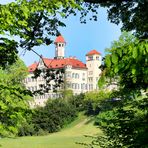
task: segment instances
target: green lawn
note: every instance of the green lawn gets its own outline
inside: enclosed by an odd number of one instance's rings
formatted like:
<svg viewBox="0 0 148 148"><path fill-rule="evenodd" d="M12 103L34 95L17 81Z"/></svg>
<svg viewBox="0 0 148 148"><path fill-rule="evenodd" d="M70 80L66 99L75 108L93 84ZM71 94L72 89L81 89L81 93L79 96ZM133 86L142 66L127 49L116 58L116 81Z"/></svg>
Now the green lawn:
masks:
<svg viewBox="0 0 148 148"><path fill-rule="evenodd" d="M83 146L75 143L80 142L80 143L83 142L88 143L92 140L90 139L92 138L84 137L84 135L92 135L101 134L101 132L98 128L93 125L93 121L92 121L84 116L81 115L79 118L69 125L66 128L59 132L47 135L48 136L38 136L15 138L16 139L10 138L8 138L0 139L0 142L1 148L78 148L83 147L81 148L85 147Z"/></svg>

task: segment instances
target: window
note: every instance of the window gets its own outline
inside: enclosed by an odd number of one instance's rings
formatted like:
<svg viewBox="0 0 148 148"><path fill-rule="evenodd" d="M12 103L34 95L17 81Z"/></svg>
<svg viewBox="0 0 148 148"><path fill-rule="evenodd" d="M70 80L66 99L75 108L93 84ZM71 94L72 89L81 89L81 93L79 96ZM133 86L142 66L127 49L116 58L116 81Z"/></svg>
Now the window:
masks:
<svg viewBox="0 0 148 148"><path fill-rule="evenodd" d="M77 74L75 74L75 78L77 78Z"/></svg>
<svg viewBox="0 0 148 148"><path fill-rule="evenodd" d="M81 84L81 88L83 91L83 84Z"/></svg>
<svg viewBox="0 0 148 148"><path fill-rule="evenodd" d="M75 74L73 72L72 74L72 78L74 78Z"/></svg>
<svg viewBox="0 0 148 148"><path fill-rule="evenodd" d="M85 89L85 84L83 82L83 89Z"/></svg>
<svg viewBox="0 0 148 148"><path fill-rule="evenodd" d="M77 89L77 84L75 84L75 89Z"/></svg>
<svg viewBox="0 0 148 148"><path fill-rule="evenodd" d="M59 47L61 47L61 44L59 44Z"/></svg>
<svg viewBox="0 0 148 148"><path fill-rule="evenodd" d="M28 82L31 82L31 78L28 78Z"/></svg>
<svg viewBox="0 0 148 148"><path fill-rule="evenodd" d="M71 88L71 83L67 83L67 87L70 88Z"/></svg>
<svg viewBox="0 0 148 148"><path fill-rule="evenodd" d="M87 85L86 83L85 88L87 91Z"/></svg>
<svg viewBox="0 0 148 148"><path fill-rule="evenodd" d="M85 73L83 73L82 76L82 80L85 81Z"/></svg>
<svg viewBox="0 0 148 148"><path fill-rule="evenodd" d="M75 78L79 78L79 74L76 73L75 76Z"/></svg>
<svg viewBox="0 0 148 148"><path fill-rule="evenodd" d="M93 60L93 56L89 56L88 59L89 60Z"/></svg>
<svg viewBox="0 0 148 148"><path fill-rule="evenodd" d="M71 73L69 72L68 71L66 75L69 79L71 77Z"/></svg>
<svg viewBox="0 0 148 148"><path fill-rule="evenodd" d="M91 90L93 90L93 84L91 84Z"/></svg>
<svg viewBox="0 0 148 148"><path fill-rule="evenodd" d="M96 60L100 60L99 55L98 57L97 55Z"/></svg>
<svg viewBox="0 0 148 148"><path fill-rule="evenodd" d="M94 81L93 80L93 77L89 77L88 80L90 82Z"/></svg>
<svg viewBox="0 0 148 148"><path fill-rule="evenodd" d="M89 84L89 90L91 90L91 84Z"/></svg>
<svg viewBox="0 0 148 148"><path fill-rule="evenodd" d="M72 89L74 89L75 85L76 84L72 83Z"/></svg>

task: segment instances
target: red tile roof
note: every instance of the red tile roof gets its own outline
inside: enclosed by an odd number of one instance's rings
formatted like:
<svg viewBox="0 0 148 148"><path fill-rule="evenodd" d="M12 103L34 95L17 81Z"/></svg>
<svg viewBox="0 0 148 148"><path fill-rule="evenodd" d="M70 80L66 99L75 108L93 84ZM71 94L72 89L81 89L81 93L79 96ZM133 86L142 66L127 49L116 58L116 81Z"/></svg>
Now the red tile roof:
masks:
<svg viewBox="0 0 148 148"><path fill-rule="evenodd" d="M65 40L61 34L60 36L59 36L56 38L54 43L66 43Z"/></svg>
<svg viewBox="0 0 148 148"><path fill-rule="evenodd" d="M86 56L93 55L97 54L98 55L102 54L101 53L95 50L92 50L86 54Z"/></svg>
<svg viewBox="0 0 148 148"><path fill-rule="evenodd" d="M33 64L28 67L28 71L31 72L35 71L36 67L37 69L38 64L39 63L35 62Z"/></svg>
<svg viewBox="0 0 148 148"><path fill-rule="evenodd" d="M65 66L69 65L73 66L71 67L74 68L87 69L86 66L86 64L85 64L79 60L77 59L72 58L58 59L53 59L43 58L43 60L47 67L50 68L56 69L65 67ZM38 64L34 64L36 63L32 64L33 65L29 66L29 72L33 72L37 67Z"/></svg>

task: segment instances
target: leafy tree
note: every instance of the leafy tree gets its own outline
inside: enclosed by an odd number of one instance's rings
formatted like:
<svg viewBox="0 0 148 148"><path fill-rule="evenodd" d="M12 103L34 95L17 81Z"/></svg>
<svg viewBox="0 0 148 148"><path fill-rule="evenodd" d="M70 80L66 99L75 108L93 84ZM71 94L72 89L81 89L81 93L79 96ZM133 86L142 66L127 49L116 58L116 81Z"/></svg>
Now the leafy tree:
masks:
<svg viewBox="0 0 148 148"><path fill-rule="evenodd" d="M146 89L147 87L148 78L147 77L148 72L147 63L147 57L148 53L147 50L148 44L147 40L140 41L133 36L128 34L128 33L125 32L120 36L119 41L117 41L113 42L112 47L109 49L107 49L107 53L108 53L105 57L105 63L104 67L105 69L104 71L106 72L105 75L111 78L115 77L116 79L116 76L119 77L118 81L120 85L123 89L132 90L137 90Z"/></svg>
<svg viewBox="0 0 148 148"><path fill-rule="evenodd" d="M55 0L48 1L46 0L39 1L33 0L28 1L24 0L17 0L19 1L9 3L5 5L0 4L0 17L1 21L0 28L0 34L2 35L0 38L0 48L2 57L6 57L5 58L0 64L0 66L4 67L8 64L12 64L17 58L16 54L19 47L23 48L25 50L30 50L35 51L32 49L36 46L41 46L39 45L44 44L48 45L52 43L51 39L50 37L54 35L54 36L59 34L58 27L62 27L66 25L64 23L59 20L64 17L70 13L72 13L71 8L78 9L80 9L80 6L72 0L66 1L68 0L63 0L62 2ZM17 39L15 38L17 35ZM5 51L10 51L8 52Z"/></svg>
<svg viewBox="0 0 148 148"><path fill-rule="evenodd" d="M25 118L29 110L29 106L28 101L31 97L28 95L29 93L25 88L22 83L22 81L27 73L27 69L24 64L21 60L18 60L16 63L11 66L8 67L4 70L0 69L0 136L13 136L17 135L18 131L18 129L21 125L22 122L26 120Z"/></svg>
<svg viewBox="0 0 148 148"><path fill-rule="evenodd" d="M147 133L148 129L147 127L148 119L147 121L148 112L147 107L148 103L146 89L147 91L147 80L148 82L147 75L148 71L147 64L147 44L148 46L147 40L140 41L133 36L127 33L123 33L119 39L119 41L114 42L111 48L107 50L108 54L106 55L104 60L105 62L103 75L102 77L112 78L116 78L119 85L119 90L112 95L116 98L119 98L119 100L116 100L112 107L108 110L107 108L105 111L98 115L98 123L104 132L106 137L101 139L107 141L103 143L100 138L96 141L103 147L131 147L133 148L140 147L144 148L148 146L147 139Z"/></svg>
<svg viewBox="0 0 148 148"><path fill-rule="evenodd" d="M0 28L0 34L2 35L0 38L0 54L3 59L0 64L4 69L8 64L11 64L16 61L17 57L16 55L20 47L25 50L30 50L37 54L33 47L39 46L42 44L48 45L52 43L51 36L59 35L59 27L63 27L66 25L60 19L65 18L72 14L76 16L77 10L81 12L80 22L86 23L86 15L90 12L92 12L92 17L89 19L97 20L97 11L100 6L108 8L108 19L112 22L118 24L122 22L123 26L122 29L129 31L133 30L139 38L147 38L148 34L147 16L147 8L148 2L145 0L137 1L133 1L129 2L124 0L116 1L112 0L108 1L96 0L86 0L82 1L78 0L74 1L75 0L68 0L70 1L64 0L63 1L53 0L49 1L45 0L40 1L32 0L27 1L25 0L17 0L16 2L12 2L8 4L4 5L0 4L0 17L1 21ZM59 87L56 84L55 87ZM46 78L49 76L47 74ZM17 39L15 38L17 35Z"/></svg>
<svg viewBox="0 0 148 148"><path fill-rule="evenodd" d="M0 50L1 50L0 54L3 59L0 63L0 66L4 67L8 64L12 64L17 58L16 54L19 47L23 48L25 50L30 50L34 51L34 47L44 44L48 45L52 43L51 36L59 34L59 27L63 27L66 25L60 19L65 18L71 14L76 15L78 9L81 13L80 19L82 23L86 23L86 15L90 12L92 12L92 17L89 19L97 20L97 11L100 6L108 9L108 19L112 22L118 24L121 22L123 25L122 29L128 31L134 31L137 36L141 38L148 38L148 27L147 22L148 18L148 13L147 8L148 4L147 0L136 1L132 0L131 2L123 0L118 1L110 0L83 0L85 1L75 0L77 1L71 0L67 1L67 0L60 1L56 0L49 0L51 1L44 0L40 1L32 0L27 1L25 0L17 0L16 2L12 2L5 5L0 4L0 17L1 21L0 28L0 34L2 35L0 38ZM15 39L16 35L19 39Z"/></svg>

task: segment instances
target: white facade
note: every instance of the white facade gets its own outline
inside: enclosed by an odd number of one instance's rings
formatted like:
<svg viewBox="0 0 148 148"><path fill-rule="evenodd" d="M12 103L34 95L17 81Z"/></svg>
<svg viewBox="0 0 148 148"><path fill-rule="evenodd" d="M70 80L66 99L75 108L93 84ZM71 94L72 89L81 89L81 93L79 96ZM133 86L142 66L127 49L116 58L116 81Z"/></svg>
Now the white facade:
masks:
<svg viewBox="0 0 148 148"><path fill-rule="evenodd" d="M69 58L65 58L64 51L65 53L65 42L61 43L63 42L58 43L58 40L55 44L55 57L54 59L48 59L52 61L51 62L48 63L52 63L50 66L57 66L57 67L61 64L65 70L65 72L66 88L72 90L74 95L87 92L87 91L91 91L99 89L97 84L100 76L101 71L99 68L99 67L101 64L101 54L95 50L93 50L86 54L86 64L85 64L80 61L76 59L71 57ZM36 79L32 78L33 76L33 67L34 66L30 67L30 73L26 79L24 81L25 87L32 91L36 91L36 90L40 89L40 84L44 84L45 82L44 78L42 77L41 76ZM30 105L38 105L43 106L48 99L49 98L55 98L59 96L59 94L57 93L53 93L52 89L51 91L42 95L40 95L34 96L34 102ZM39 63L35 65L39 68L46 68L42 60L39 60ZM54 65L54 62L59 64L56 64ZM62 63L65 62L65 65Z"/></svg>
<svg viewBox="0 0 148 148"><path fill-rule="evenodd" d="M87 80L88 78L89 90L97 90L98 88L98 81L100 77L101 71L99 68L101 65L101 56L97 54L92 54L94 55L86 55L86 65L88 69L87 74L88 72Z"/></svg>

